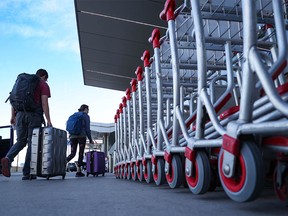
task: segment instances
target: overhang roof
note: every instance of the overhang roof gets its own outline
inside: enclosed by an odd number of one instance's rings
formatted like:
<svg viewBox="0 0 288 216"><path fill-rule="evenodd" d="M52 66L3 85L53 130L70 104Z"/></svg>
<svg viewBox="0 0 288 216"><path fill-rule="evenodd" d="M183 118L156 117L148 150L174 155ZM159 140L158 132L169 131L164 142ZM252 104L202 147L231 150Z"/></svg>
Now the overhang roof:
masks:
<svg viewBox="0 0 288 216"><path fill-rule="evenodd" d="M83 76L85 85L124 91L130 86L130 82L132 78L136 78L135 71L138 66L144 65L140 58L145 50L153 51L152 45L148 41L154 28L159 27L162 36L166 33L167 23L159 18L159 14L164 9L165 0L75 0L75 6L78 32L81 56Z"/></svg>

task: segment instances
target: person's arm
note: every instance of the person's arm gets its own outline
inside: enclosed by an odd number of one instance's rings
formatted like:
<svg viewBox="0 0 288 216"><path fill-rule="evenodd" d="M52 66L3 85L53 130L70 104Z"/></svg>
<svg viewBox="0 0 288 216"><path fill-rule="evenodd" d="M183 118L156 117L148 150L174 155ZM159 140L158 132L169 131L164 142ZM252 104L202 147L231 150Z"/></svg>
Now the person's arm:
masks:
<svg viewBox="0 0 288 216"><path fill-rule="evenodd" d="M94 144L93 140L92 139L90 127L90 119L89 115L84 115L85 121L85 128L86 136L88 137L89 141L89 142Z"/></svg>
<svg viewBox="0 0 288 216"><path fill-rule="evenodd" d="M16 123L16 113L15 109L11 106L11 116L10 123L11 125L15 125Z"/></svg>
<svg viewBox="0 0 288 216"><path fill-rule="evenodd" d="M42 95L41 98L42 104L42 108L47 122L47 126L52 127L51 119L50 118L50 114L48 100L48 96L46 95Z"/></svg>

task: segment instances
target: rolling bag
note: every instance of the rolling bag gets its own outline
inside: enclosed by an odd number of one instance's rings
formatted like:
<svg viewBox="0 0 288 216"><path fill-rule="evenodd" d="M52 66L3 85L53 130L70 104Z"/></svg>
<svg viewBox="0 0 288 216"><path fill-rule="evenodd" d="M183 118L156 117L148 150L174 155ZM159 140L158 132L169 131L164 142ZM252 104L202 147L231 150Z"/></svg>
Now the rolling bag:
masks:
<svg viewBox="0 0 288 216"><path fill-rule="evenodd" d="M93 151L91 151L86 153L86 172L87 178L89 174L92 174L94 177L95 175L97 176L101 173L103 177L105 174L105 153L103 152Z"/></svg>
<svg viewBox="0 0 288 216"><path fill-rule="evenodd" d="M48 181L50 177L58 176L62 176L62 179L64 179L66 175L66 161L67 139L67 132L63 130L51 127L44 127L36 128L33 130L31 150L31 157L30 172L31 176L35 175L39 177L45 177Z"/></svg>

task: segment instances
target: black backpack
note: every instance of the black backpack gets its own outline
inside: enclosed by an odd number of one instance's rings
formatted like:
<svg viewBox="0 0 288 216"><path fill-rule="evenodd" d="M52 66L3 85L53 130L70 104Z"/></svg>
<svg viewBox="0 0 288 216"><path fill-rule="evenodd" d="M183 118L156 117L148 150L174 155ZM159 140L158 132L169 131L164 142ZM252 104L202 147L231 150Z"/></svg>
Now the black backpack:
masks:
<svg viewBox="0 0 288 216"><path fill-rule="evenodd" d="M36 107L34 96L35 90L38 85L40 81L40 77L34 74L20 73L17 77L16 81L11 92L10 91L10 95L6 101L7 103L8 99L9 99L12 106L16 111L26 111L31 112L35 111Z"/></svg>

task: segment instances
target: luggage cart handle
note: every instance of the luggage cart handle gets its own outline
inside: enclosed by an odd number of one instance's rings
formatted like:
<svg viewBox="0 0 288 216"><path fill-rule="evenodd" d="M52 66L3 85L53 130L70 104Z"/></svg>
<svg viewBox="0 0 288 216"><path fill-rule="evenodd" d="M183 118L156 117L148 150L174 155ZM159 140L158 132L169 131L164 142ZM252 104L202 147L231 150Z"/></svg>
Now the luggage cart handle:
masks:
<svg viewBox="0 0 288 216"><path fill-rule="evenodd" d="M132 92L136 92L137 88L137 80L136 79L132 79L130 83L130 84L132 88Z"/></svg>
<svg viewBox="0 0 288 216"><path fill-rule="evenodd" d="M165 3L164 9L163 10L160 14L160 16L159 14L160 19L167 21L171 20L175 20L174 12L175 10L175 1L173 0L167 0Z"/></svg>
<svg viewBox="0 0 288 216"><path fill-rule="evenodd" d="M126 90L126 96L127 100L131 100L131 90L132 89L128 88Z"/></svg>
<svg viewBox="0 0 288 216"><path fill-rule="evenodd" d="M143 77L143 71L141 66L138 66L135 72L135 73L137 76L137 81L142 81Z"/></svg>
<svg viewBox="0 0 288 216"><path fill-rule="evenodd" d="M117 123L117 114L115 114L114 117L114 123Z"/></svg>
<svg viewBox="0 0 288 216"><path fill-rule="evenodd" d="M155 28L152 32L151 36L148 41L153 44L153 48L155 49L156 48L160 48L160 30L157 28Z"/></svg>
<svg viewBox="0 0 288 216"><path fill-rule="evenodd" d="M123 112L123 104L121 102L119 105L119 113L122 114Z"/></svg>
<svg viewBox="0 0 288 216"><path fill-rule="evenodd" d="M153 44L153 48L155 49L156 48L160 48L160 47L165 40L166 39L168 38L168 35L166 35L161 38L160 37L160 30L157 28L155 28L152 32L150 38L149 36L148 42ZM167 34L167 31L166 32Z"/></svg>
<svg viewBox="0 0 288 216"><path fill-rule="evenodd" d="M122 101L123 107L127 107L127 99L125 95L122 99Z"/></svg>
<svg viewBox="0 0 288 216"><path fill-rule="evenodd" d="M150 52L147 50L145 50L141 58L141 59L144 63L144 67L150 67L150 66L153 61L153 60L150 59Z"/></svg>

